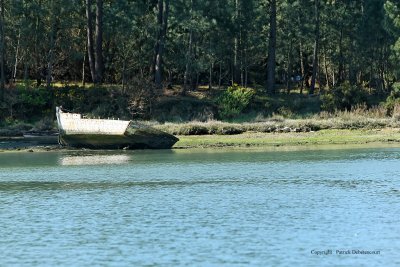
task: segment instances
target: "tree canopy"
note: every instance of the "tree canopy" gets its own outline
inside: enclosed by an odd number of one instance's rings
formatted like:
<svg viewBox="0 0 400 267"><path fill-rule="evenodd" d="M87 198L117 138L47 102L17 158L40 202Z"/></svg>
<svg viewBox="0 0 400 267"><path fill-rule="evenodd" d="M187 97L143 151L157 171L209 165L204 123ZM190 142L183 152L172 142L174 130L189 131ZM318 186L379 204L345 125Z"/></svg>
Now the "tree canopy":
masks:
<svg viewBox="0 0 400 267"><path fill-rule="evenodd" d="M261 87L264 93L274 94L277 87L289 92L295 86L312 94L318 89L328 89L346 83L368 87L376 94L388 93L394 83L400 79L400 5L397 1L375 0L281 0L123 0L0 0L0 45L1 99L4 94L4 87L16 80L36 80L36 87L45 84L49 87L53 81L75 81L126 85L132 79L138 78L154 82L158 88L176 85L182 85L182 94L201 85L212 87L230 86L237 83L242 86Z"/></svg>

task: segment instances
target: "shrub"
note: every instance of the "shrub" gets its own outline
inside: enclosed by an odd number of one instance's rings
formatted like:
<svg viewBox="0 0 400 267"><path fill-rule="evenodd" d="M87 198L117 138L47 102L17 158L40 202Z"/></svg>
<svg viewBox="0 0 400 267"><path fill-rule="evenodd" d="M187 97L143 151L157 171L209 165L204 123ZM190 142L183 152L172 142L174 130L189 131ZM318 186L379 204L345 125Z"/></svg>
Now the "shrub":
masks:
<svg viewBox="0 0 400 267"><path fill-rule="evenodd" d="M353 85L352 86L349 82L345 82L339 86L334 88L330 91L321 97L322 103L321 107L323 110L332 112L336 110L336 109L341 110L351 110L352 106L364 103L366 102L366 93L364 88Z"/></svg>
<svg viewBox="0 0 400 267"><path fill-rule="evenodd" d="M13 121L12 123L14 123L2 128L0 128L0 136L22 136L24 132L32 129L32 125L25 123L17 121Z"/></svg>
<svg viewBox="0 0 400 267"><path fill-rule="evenodd" d="M45 117L43 118L34 124L34 126L33 130L40 131L49 131L55 128L54 122L52 118L50 117Z"/></svg>
<svg viewBox="0 0 400 267"><path fill-rule="evenodd" d="M387 98L385 103L386 111L388 116L393 116L394 114L395 108L400 105L400 84L395 84L391 93Z"/></svg>
<svg viewBox="0 0 400 267"><path fill-rule="evenodd" d="M285 118L290 118L294 116L294 114L290 108L286 107L280 107L278 110L278 114L284 117Z"/></svg>
<svg viewBox="0 0 400 267"><path fill-rule="evenodd" d="M217 102L219 106L220 110L220 118L232 118L240 114L249 104L251 100L255 93L254 89L249 88L241 87L235 84L227 89L218 99Z"/></svg>
<svg viewBox="0 0 400 267"><path fill-rule="evenodd" d="M88 107L88 102L86 96L86 92L87 90L78 86L67 86L59 88L54 88L56 105L58 106L62 105L64 109L77 111L87 113L90 107Z"/></svg>
<svg viewBox="0 0 400 267"><path fill-rule="evenodd" d="M7 101L9 116L13 119L17 119L23 120L40 118L45 115L49 115L52 111L53 92L42 88L36 89L31 89L24 89L16 90L12 89L7 94Z"/></svg>
<svg viewBox="0 0 400 267"><path fill-rule="evenodd" d="M393 119L398 120L396 121L400 120L400 104L399 102L395 104L393 108L392 115Z"/></svg>
<svg viewBox="0 0 400 267"><path fill-rule="evenodd" d="M204 135L208 134L208 129L204 126L199 125L195 125L187 124L189 125L184 125L180 130L178 134L185 135Z"/></svg>
<svg viewBox="0 0 400 267"><path fill-rule="evenodd" d="M153 107L155 102L157 98L161 93L161 92L152 81L145 79L135 78L127 82L126 93L128 97L128 108L129 112L133 118L138 119L149 119L153 112Z"/></svg>

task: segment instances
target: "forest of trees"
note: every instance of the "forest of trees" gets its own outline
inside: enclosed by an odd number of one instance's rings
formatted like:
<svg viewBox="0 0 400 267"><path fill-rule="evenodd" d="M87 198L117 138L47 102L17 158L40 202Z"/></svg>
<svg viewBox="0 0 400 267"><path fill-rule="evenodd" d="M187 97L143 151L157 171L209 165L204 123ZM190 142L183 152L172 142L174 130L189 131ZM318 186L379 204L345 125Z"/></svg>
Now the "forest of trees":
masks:
<svg viewBox="0 0 400 267"><path fill-rule="evenodd" d="M0 99L4 98L5 88L16 81L34 80L36 85L50 88L52 81L126 85L133 79L151 80L159 88L174 85L181 85L181 95L200 86L221 87L235 83L245 87L259 86L267 94L274 95L279 87L288 93L294 87L305 93L314 94L316 88L333 88L345 82L370 88L375 94L388 93L394 83L400 79L400 3L396 0L200 0L0 0L0 66L1 78Z"/></svg>

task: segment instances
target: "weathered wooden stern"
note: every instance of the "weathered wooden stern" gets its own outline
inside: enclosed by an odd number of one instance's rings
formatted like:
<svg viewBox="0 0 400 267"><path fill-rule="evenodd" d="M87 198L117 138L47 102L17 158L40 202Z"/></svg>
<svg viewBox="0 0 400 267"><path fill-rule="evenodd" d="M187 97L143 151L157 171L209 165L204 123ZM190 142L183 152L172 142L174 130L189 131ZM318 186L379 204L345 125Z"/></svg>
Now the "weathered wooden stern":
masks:
<svg viewBox="0 0 400 267"><path fill-rule="evenodd" d="M61 108L57 107L56 112L59 131L59 142L61 145L80 148L103 149L170 149L179 139L174 136L147 126L141 127L132 127L130 121L102 119L92 119L82 118L81 114L75 113L64 113Z"/></svg>
<svg viewBox="0 0 400 267"><path fill-rule="evenodd" d="M172 135L150 128L144 129L130 129L123 135L113 135L91 134L68 134L70 135L60 134L60 144L62 145L79 148L102 149L170 149L179 139Z"/></svg>

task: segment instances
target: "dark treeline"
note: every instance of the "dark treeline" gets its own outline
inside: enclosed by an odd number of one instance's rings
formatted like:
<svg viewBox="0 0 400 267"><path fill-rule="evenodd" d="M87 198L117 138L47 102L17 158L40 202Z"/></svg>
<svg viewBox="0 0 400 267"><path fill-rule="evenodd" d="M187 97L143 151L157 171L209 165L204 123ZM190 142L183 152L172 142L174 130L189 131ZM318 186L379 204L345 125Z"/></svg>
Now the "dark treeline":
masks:
<svg viewBox="0 0 400 267"><path fill-rule="evenodd" d="M313 94L316 88L330 89L345 82L372 88L374 93L387 93L400 77L400 5L397 1L373 0L194 0L0 0L0 43L1 99L4 94L4 87L16 80L35 80L37 85L50 87L52 81L75 81L126 85L132 79L151 79L158 88L181 84L182 95L202 84L212 87L229 85L234 83L247 87L263 86L265 93L275 94L278 86L288 91L295 87Z"/></svg>

